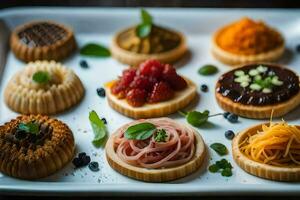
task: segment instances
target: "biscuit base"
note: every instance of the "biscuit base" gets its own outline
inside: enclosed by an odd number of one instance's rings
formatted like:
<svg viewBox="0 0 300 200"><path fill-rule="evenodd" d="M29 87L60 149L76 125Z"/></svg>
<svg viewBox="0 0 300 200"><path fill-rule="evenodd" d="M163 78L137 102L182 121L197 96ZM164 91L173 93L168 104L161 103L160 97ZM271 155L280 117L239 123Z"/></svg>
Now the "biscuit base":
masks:
<svg viewBox="0 0 300 200"><path fill-rule="evenodd" d="M273 117L279 117L283 116L294 109L295 108L300 104L300 92L292 97L288 100L281 103L274 104L270 105L257 106L253 105L247 105L239 103L234 102L230 99L221 95L220 93L216 92L215 93L215 94L217 102L222 109L229 112L236 114L243 117L257 119L265 119L270 118L272 114L272 109L273 111Z"/></svg>
<svg viewBox="0 0 300 200"><path fill-rule="evenodd" d="M175 112L185 107L194 100L197 94L197 87L193 82L188 79L184 77L187 82L187 88L181 91L175 91L174 97L170 100L162 102L150 104L146 103L146 104L140 107L133 107L127 103L126 99L119 99L111 93L110 87L106 87L107 99L110 106L115 110L122 114L135 119L148 118L161 117Z"/></svg>
<svg viewBox="0 0 300 200"><path fill-rule="evenodd" d="M148 169L134 166L128 164L120 159L115 152L114 147L113 139L116 133L110 136L108 140L105 148L106 152L106 157L109 164L113 169L122 174L131 178L147 182L164 182L173 180L181 178L186 176L198 170L201 166L203 162L206 155L206 148L203 140L201 136L195 131L195 142L196 148L194 157L188 162L182 165L176 167L159 169Z"/></svg>
<svg viewBox="0 0 300 200"><path fill-rule="evenodd" d="M217 36L221 33L223 29L221 29L215 33L212 39L212 47L211 51L214 57L218 60L225 64L231 65L231 66L248 63L257 62L270 62L278 60L283 54L285 50L285 48L284 44L283 44L275 49L267 52L254 55L242 55L234 54L230 52L224 50L217 44L216 40Z"/></svg>
<svg viewBox="0 0 300 200"><path fill-rule="evenodd" d="M262 123L258 125L254 126L247 129L239 133L234 139L232 145L232 149L233 157L236 163L246 172L255 176L267 179L278 181L287 181L291 182L300 181L300 167L279 167L266 164L257 162L252 160L247 157L240 151L239 146L239 145L248 134L253 134L257 133L257 130L261 130ZM299 125L298 128L300 128Z"/></svg>
<svg viewBox="0 0 300 200"><path fill-rule="evenodd" d="M122 48L118 45L117 40L118 36L123 32L119 32L114 38L112 42L111 49L112 56L119 61L130 66L137 66L141 63L145 61L150 59L154 59L159 61L163 63L173 63L180 59L187 51L186 43L183 34L176 32L180 37L181 38L181 42L178 47L172 50L165 52L153 54L142 54L129 51Z"/></svg>

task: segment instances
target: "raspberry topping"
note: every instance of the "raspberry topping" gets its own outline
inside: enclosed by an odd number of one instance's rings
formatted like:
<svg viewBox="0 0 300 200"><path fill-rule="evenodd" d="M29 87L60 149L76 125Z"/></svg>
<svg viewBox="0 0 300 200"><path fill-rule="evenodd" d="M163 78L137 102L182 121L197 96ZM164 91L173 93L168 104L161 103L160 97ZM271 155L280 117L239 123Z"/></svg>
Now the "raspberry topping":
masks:
<svg viewBox="0 0 300 200"><path fill-rule="evenodd" d="M182 90L187 87L187 83L181 76L177 74L176 69L172 65L168 64L163 64L156 60L149 60L141 63L137 69L133 68L128 69L123 71L122 75L116 83L112 86L111 90L114 95L121 99L126 98L127 102L132 106L137 107L141 106L146 103L155 103L165 101L171 99L174 95L174 91Z"/></svg>

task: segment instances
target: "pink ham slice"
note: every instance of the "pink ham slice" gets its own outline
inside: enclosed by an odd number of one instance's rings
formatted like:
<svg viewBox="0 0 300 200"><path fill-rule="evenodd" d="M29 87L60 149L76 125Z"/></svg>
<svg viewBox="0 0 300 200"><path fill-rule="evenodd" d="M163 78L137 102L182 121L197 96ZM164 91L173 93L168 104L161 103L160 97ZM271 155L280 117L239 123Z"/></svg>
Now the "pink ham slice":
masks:
<svg viewBox="0 0 300 200"><path fill-rule="evenodd" d="M168 118L159 118L155 119L139 120L129 124L121 129L114 139L114 144L115 150L120 159L127 163L131 165L152 169L172 167L178 166L188 162L193 157L195 150L195 146L194 142L195 138L193 129L187 126L182 125ZM164 129L166 132L168 137L166 142L157 142L154 140L154 136L146 140L129 140L124 137L124 133L129 126L142 122L147 122L151 123L155 125L157 129Z"/></svg>

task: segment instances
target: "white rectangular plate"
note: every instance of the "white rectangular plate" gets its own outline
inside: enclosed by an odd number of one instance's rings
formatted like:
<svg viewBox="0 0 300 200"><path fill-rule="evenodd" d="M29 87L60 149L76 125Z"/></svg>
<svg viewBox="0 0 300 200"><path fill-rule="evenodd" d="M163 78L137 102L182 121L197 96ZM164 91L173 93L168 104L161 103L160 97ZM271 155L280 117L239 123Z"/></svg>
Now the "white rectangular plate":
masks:
<svg viewBox="0 0 300 200"><path fill-rule="evenodd" d="M282 192L286 195L300 193L300 183L285 183L269 181L255 177L246 173L237 166L232 159L231 154L225 157L233 164L233 176L228 178L223 177L219 174L211 174L206 169L209 163L222 159L214 152L209 150L210 158L201 170L188 177L168 183L159 183L153 184L136 181L123 176L111 169L105 158L104 150L95 148L92 144L93 135L88 118L89 111L96 110L99 115L107 119L109 132L112 133L121 125L132 120L123 116L110 108L105 98L100 98L96 93L96 88L101 87L104 83L117 77L126 66L111 58L104 59L98 58L84 58L89 64L90 69L82 69L79 65L79 61L83 58L78 53L72 57L64 61L65 65L73 69L80 77L86 89L86 93L83 102L70 111L54 116L69 124L75 136L77 152L85 151L91 156L92 160L98 161L100 165L100 172L92 172L86 167L75 171L71 163L58 173L44 179L36 181L27 181L15 179L0 174L0 192L12 194L20 193L49 194L72 194L76 193L89 194L106 194L115 195L122 194L155 195L178 194L182 195L195 194L202 195L239 194L244 193L259 194L273 194ZM198 85L206 83L209 87L209 92L203 94L199 89L200 100L197 106L191 108L201 111L208 109L213 113L223 112L218 106L214 97L214 85L219 75L231 68L216 61L210 53L210 41L212 33L219 27L244 16L248 16L257 19L262 19L272 26L277 27L285 36L288 51L280 62L286 64L296 71L300 72L300 54L295 52L295 46L300 43L300 10L215 9L148 9L154 17L154 21L159 24L174 28L186 34L191 55L176 65L182 65L178 69L179 73L189 77ZM27 8L25 9L7 9L0 12L0 62L0 122L2 123L18 115L7 108L3 100L3 90L8 81L15 72L23 68L24 64L15 58L7 46L8 41L8 32L18 25L31 20L49 19L58 21L74 28L79 47L89 42L97 42L109 46L113 35L116 31L139 22L139 9L85 8ZM240 118L238 124L231 124L221 116L209 119L212 125L197 129L203 137L207 145L216 142L220 142L224 144L230 149L231 142L224 137L224 132L229 129L237 133L247 127L263 121ZM204 77L197 74L198 67L208 63L217 65L221 71L217 75ZM285 116L285 120L295 124L300 124L300 110L298 109ZM177 114L169 116L179 121L185 122L185 120Z"/></svg>

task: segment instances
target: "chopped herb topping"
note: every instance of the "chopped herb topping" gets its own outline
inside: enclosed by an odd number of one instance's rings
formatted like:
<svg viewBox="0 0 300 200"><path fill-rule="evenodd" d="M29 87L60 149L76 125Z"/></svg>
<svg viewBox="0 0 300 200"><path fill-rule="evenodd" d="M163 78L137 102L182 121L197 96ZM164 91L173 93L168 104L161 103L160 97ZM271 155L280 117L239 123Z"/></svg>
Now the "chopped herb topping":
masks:
<svg viewBox="0 0 300 200"><path fill-rule="evenodd" d="M233 168L230 162L229 162L225 159L223 159L219 161L216 161L216 163L209 166L208 170L212 173L222 172L221 173L221 175L227 177L233 176L232 175L232 168Z"/></svg>
<svg viewBox="0 0 300 200"><path fill-rule="evenodd" d="M154 138L156 142L166 142L167 134L165 130L163 129L158 129L156 133L155 138Z"/></svg>
<svg viewBox="0 0 300 200"><path fill-rule="evenodd" d="M39 125L38 123L34 122L30 122L26 123L20 123L17 128L18 131L24 131L24 132L36 135L38 134L40 130Z"/></svg>

